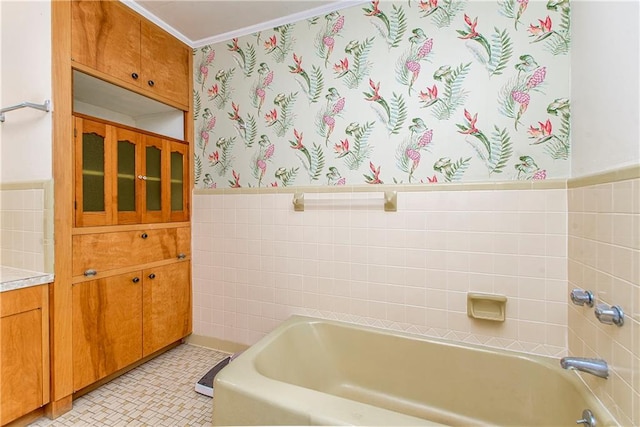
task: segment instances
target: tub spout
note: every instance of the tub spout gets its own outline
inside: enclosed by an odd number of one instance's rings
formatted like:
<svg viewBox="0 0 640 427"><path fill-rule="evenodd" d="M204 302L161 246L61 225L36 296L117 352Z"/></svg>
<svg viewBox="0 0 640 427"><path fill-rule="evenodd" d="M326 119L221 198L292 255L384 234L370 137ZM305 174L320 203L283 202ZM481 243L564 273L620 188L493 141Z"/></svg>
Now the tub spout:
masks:
<svg viewBox="0 0 640 427"><path fill-rule="evenodd" d="M605 379L609 376L607 361L600 359L585 358L577 357L563 357L560 362L563 369L574 369L594 375Z"/></svg>

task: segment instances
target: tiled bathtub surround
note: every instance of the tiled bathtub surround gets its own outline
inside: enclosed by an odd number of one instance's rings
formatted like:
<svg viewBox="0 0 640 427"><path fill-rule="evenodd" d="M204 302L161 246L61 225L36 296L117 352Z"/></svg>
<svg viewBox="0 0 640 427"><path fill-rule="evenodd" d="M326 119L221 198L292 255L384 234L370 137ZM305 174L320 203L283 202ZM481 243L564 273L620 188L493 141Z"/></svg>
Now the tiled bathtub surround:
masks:
<svg viewBox="0 0 640 427"><path fill-rule="evenodd" d="M23 183L10 183L0 184L0 264L9 267L42 272L52 272L53 261L52 256L53 239L51 234L53 229L50 223L53 219L52 210L52 203L49 198L51 182L27 182Z"/></svg>
<svg viewBox="0 0 640 427"><path fill-rule="evenodd" d="M334 200L300 213L292 210L292 194L228 194L198 192L194 195L193 240L194 334L251 345L291 314L302 314L336 319L534 353L557 356L565 354L567 346L566 239L566 191L561 183L555 188L459 191L442 186L398 194L398 213L382 212L381 203L370 206L358 199L383 196L378 193L307 194L306 199L330 199ZM508 297L506 323L494 323L469 319L466 313L466 295L467 291L503 294Z"/></svg>
<svg viewBox="0 0 640 427"><path fill-rule="evenodd" d="M585 379L603 402L616 411L615 415L622 425L640 425L640 179L635 179L594 184L576 182L568 191L568 253L569 261L568 268L569 288L578 287L592 290L598 302L621 306L626 314L624 327L600 324L594 316L593 309L571 306L568 313L569 341L569 353L576 356L597 357L606 359L612 370L610 378L605 381L586 375Z"/></svg>

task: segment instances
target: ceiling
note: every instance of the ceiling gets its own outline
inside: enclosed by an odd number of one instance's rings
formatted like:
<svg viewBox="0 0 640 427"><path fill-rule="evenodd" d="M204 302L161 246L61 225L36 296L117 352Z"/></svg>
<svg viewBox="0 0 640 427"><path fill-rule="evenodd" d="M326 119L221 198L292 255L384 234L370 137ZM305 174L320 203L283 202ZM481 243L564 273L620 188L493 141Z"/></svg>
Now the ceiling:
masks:
<svg viewBox="0 0 640 427"><path fill-rule="evenodd" d="M336 0L282 0L278 1L264 0L238 0L234 1L220 0L121 0L193 47L197 47L262 30L286 23L324 13L351 5L354 1Z"/></svg>

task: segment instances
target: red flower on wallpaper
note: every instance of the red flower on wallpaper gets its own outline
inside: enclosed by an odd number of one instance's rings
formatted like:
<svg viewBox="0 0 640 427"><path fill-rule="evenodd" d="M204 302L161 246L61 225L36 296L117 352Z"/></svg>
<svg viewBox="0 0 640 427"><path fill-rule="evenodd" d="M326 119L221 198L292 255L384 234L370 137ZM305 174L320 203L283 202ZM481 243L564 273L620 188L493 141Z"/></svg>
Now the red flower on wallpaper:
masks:
<svg viewBox="0 0 640 427"><path fill-rule="evenodd" d="M535 26L531 23L528 30L531 34L535 36L539 36L552 31L552 22L550 16L546 16L545 20L538 20L540 24Z"/></svg>

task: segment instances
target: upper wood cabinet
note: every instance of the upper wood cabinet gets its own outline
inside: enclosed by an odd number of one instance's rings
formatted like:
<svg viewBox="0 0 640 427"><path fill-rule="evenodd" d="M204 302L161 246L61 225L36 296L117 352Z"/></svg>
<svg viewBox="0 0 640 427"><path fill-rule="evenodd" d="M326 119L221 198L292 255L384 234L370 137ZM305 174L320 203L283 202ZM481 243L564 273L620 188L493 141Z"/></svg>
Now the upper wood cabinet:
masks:
<svg viewBox="0 0 640 427"><path fill-rule="evenodd" d="M173 140L111 123L83 117L75 117L75 227L185 221L189 220L188 200L189 182L188 145L184 142Z"/></svg>
<svg viewBox="0 0 640 427"><path fill-rule="evenodd" d="M168 99L173 99L188 107L188 97L192 95L189 92L188 81L191 77L188 65L192 51L184 44L163 30L144 20L141 23L141 68L142 72L140 83L144 86Z"/></svg>
<svg viewBox="0 0 640 427"><path fill-rule="evenodd" d="M188 111L189 103L189 60L192 52L186 45L139 15L118 1L74 0L72 4L72 26L71 57L74 64L80 64L99 72L98 77L113 77L129 88L136 88L152 98L157 98Z"/></svg>

